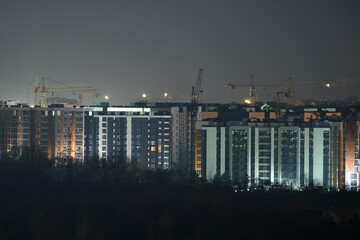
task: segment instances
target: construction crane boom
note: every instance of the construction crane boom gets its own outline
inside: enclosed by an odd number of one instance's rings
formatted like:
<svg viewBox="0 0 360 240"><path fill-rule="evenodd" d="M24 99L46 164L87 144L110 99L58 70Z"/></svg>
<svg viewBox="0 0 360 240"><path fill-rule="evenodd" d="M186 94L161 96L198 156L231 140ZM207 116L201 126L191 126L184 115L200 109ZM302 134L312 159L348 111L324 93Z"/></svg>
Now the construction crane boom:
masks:
<svg viewBox="0 0 360 240"><path fill-rule="evenodd" d="M52 95L56 93L66 93L64 92L73 93L79 93L79 105L83 104L82 103L82 93L85 92L93 92L97 97L99 94L100 93L96 93L96 89L88 86L80 87L70 87L72 86L67 87L51 88L47 88L45 85L45 78L43 77L41 81L40 87L39 87L41 95L41 107L46 107L47 103L47 98L49 94ZM35 89L35 96L38 90Z"/></svg>
<svg viewBox="0 0 360 240"><path fill-rule="evenodd" d="M277 92L277 94L282 93L284 93L288 100L289 105L293 102L295 96L295 92L293 88L294 85L298 86L299 85L324 85L329 88L331 85L338 84L347 84L351 82L351 81L346 79L327 81L294 81L290 77L288 82L272 82L258 83L254 83L253 79L253 75L251 75L250 80L250 84L236 84L228 82L223 86L227 87L232 90L236 88L237 87L249 87L250 91L249 92L249 96L250 104L253 105L254 103L255 97L254 91L256 86L257 87L264 87L265 92L266 91L270 91ZM281 86L285 86L283 85L288 85L288 89L274 89L273 87Z"/></svg>
<svg viewBox="0 0 360 240"><path fill-rule="evenodd" d="M287 85L290 83L288 82L271 82L255 83L245 84L247 83L242 84L227 82L224 86L232 90L236 88L237 87L248 87L252 85L254 86L263 87L282 86ZM344 79L339 80L323 81L292 81L292 79L290 77L289 80L291 79L292 83L292 85L320 85L322 84L327 86L329 84L347 84L351 82L350 80ZM251 75L251 78L253 79L253 75ZM250 80L250 81L254 81L252 80Z"/></svg>

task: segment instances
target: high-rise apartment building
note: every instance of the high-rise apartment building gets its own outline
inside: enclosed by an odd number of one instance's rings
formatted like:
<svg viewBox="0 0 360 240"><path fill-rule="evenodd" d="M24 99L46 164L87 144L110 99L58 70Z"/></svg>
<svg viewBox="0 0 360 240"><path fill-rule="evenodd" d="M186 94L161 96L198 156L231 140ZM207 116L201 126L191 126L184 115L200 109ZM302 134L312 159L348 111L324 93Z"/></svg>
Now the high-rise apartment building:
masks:
<svg viewBox="0 0 360 240"><path fill-rule="evenodd" d="M217 174L220 175L227 173L233 180L238 181L247 178L253 183L277 183L299 187L303 187L312 184L325 187L338 187L337 178L337 158L333 156L337 142L337 136L333 134L333 126L327 124L315 126L301 126L292 124L288 125L284 123L234 123L223 125L211 124L200 126L204 136L204 146L205 150L202 155L203 165L202 173L209 179L213 179Z"/></svg>
<svg viewBox="0 0 360 240"><path fill-rule="evenodd" d="M196 146L196 129L195 131L196 122L201 119L202 106L198 106L189 104L179 104L179 106L172 106L171 109L172 124L171 122L172 130L172 160L175 168L182 170L184 173L188 174L194 171L199 171L198 167L194 166L195 162L200 163L194 160L195 155L197 158L197 151L199 151Z"/></svg>
<svg viewBox="0 0 360 240"><path fill-rule="evenodd" d="M71 158L73 162L79 163L83 163L84 159L84 125L85 109L81 108L53 108L48 110L48 118L49 124L48 128L49 140L49 146L54 146L54 148L49 148L49 158L58 158L62 159Z"/></svg>
<svg viewBox="0 0 360 240"><path fill-rule="evenodd" d="M300 188L312 184L329 188L359 188L359 130L360 109L356 107L337 108L303 107L280 109L277 115L269 108L263 109L253 106L249 107L236 104L201 104L196 109L189 103L173 103L135 104L135 106L111 106L107 103L97 103L93 106L65 108L61 105L54 105L44 108L15 104L1 104L0 109L0 156L6 155L15 158L30 150L40 153L44 158L64 160L70 160L80 164L92 157L112 159L119 157L135 160L144 168L153 169L177 168L186 173L194 172L200 177L210 180L225 173L237 182L247 178L254 183L280 183Z"/></svg>
<svg viewBox="0 0 360 240"><path fill-rule="evenodd" d="M1 155L8 154L15 158L20 154L26 149L30 149L30 145L31 146L39 145L36 147L40 147L41 139L45 139L45 135L41 138L41 121L35 121L35 117L37 114L30 113L30 108L20 106L11 108L7 107L0 107L0 151ZM46 144L47 147L47 141Z"/></svg>
<svg viewBox="0 0 360 240"><path fill-rule="evenodd" d="M112 107L106 106L98 106L94 107L93 111L89 111L85 121L88 126L86 126L85 134L86 156L90 157L97 156L101 158L113 158L120 157L135 160L143 167L153 169L159 168L166 169L170 167L171 130L171 117L168 111L159 111L155 108L141 107Z"/></svg>
<svg viewBox="0 0 360 240"><path fill-rule="evenodd" d="M3 154L8 154L13 157L17 158L25 151L35 151L41 154L42 157L51 159L54 158L65 158L70 157L75 161L83 163L83 143L84 110L79 108L66 108L60 107L38 108L34 108L26 106L15 106L13 107L4 107L0 108L0 152Z"/></svg>
<svg viewBox="0 0 360 240"><path fill-rule="evenodd" d="M202 162L197 171L202 173L202 177L209 180L226 173L235 181L247 179L254 183L280 183L300 188L311 184L316 186L353 189L359 187L359 114L356 108L319 108L313 107L281 110L281 116L282 120L271 117L272 112L256 113L257 108L252 109L246 108L249 116L241 121L234 121L220 117L197 122L197 131L202 135L201 142L196 144L201 147L201 154L194 157L195 161L201 158Z"/></svg>

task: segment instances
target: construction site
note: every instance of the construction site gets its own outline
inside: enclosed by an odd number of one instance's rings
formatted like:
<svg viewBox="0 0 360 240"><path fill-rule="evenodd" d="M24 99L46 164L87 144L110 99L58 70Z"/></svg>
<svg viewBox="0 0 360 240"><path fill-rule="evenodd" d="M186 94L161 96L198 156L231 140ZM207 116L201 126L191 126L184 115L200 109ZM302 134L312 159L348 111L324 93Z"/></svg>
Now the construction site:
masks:
<svg viewBox="0 0 360 240"><path fill-rule="evenodd" d="M35 105L20 104L13 101L3 102L0 111L0 154L9 156L18 157L28 149L37 149L44 158L57 159L71 158L74 163L83 164L86 160L97 156L105 159L118 156L136 160L140 166L149 169L178 169L187 174L196 173L198 177L210 180L225 174L235 181L247 178L250 184L278 183L301 189L311 184L330 189L359 189L359 135L360 105L344 105L325 102L312 102L308 105L299 104L295 99L296 87L310 85L324 88L339 87L351 83L345 80L312 82L298 81L289 78L288 82L270 82L258 83L254 81L254 75L249 75L249 83L228 83L224 85L232 91L242 88L249 88L249 96L240 103L223 104L202 102L204 69L199 69L191 93L191 97L187 102L161 101L152 102L142 99L127 106L110 105L98 90L87 85L63 84L59 87L47 87L49 79L42 77L40 83L36 75L34 82ZM262 91L274 94L273 101L261 102L257 99ZM97 98L101 96L101 100L90 105L82 105L85 94ZM71 103L61 96L69 93L79 98ZM52 99L48 96L59 96Z"/></svg>

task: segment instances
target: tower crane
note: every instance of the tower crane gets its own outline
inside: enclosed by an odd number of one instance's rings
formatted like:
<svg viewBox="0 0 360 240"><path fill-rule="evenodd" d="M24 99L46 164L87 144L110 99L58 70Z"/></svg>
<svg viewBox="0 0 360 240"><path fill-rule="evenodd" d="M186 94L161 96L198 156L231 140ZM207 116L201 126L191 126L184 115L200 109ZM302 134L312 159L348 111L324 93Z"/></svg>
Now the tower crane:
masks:
<svg viewBox="0 0 360 240"><path fill-rule="evenodd" d="M96 97L98 97L100 93L96 92L96 89L91 87L82 85L76 86L71 86L52 88L47 88L45 85L45 77L43 77L41 81L40 86L35 86L35 97L38 91L41 95L41 107L46 107L47 103L47 98L49 94L52 95L56 93L78 93L79 95L79 105L83 104L82 103L82 96L84 92L89 92L93 93Z"/></svg>
<svg viewBox="0 0 360 240"><path fill-rule="evenodd" d="M250 104L254 106L255 97L254 90L255 92L255 87L264 87L264 91L269 91L276 92L278 96L279 93L284 93L288 101L288 104L292 104L295 96L294 85L300 86L301 85L323 85L329 88L333 85L340 84L347 84L351 82L350 80L343 79L339 80L325 81L296 81L294 82L292 78L289 78L289 79L288 83L284 82L274 82L258 83L254 83L253 79L253 75L251 75L250 80L250 84L237 84L231 83L229 82L225 84L225 87L227 87L232 90L236 88L237 87L249 87L249 96ZM288 89L278 89L280 88L275 89L272 87L285 86L283 85L288 85Z"/></svg>
<svg viewBox="0 0 360 240"><path fill-rule="evenodd" d="M190 127L191 131L190 138L190 155L185 166L189 174L192 170L196 169L195 168L195 138L197 130L196 131L195 124L199 116L198 105L200 101L202 92L204 92L201 89L201 85L204 69L199 69L198 75L197 77L195 86L192 87L192 92L191 103L189 107L190 109Z"/></svg>
<svg viewBox="0 0 360 240"><path fill-rule="evenodd" d="M230 88L228 89L232 90L238 87L249 87L249 103L250 105L254 105L255 103L255 87L263 87L265 88L273 86L277 86L280 84L276 83L254 83L254 76L252 73L250 76L250 84L245 84L231 83L229 82L224 85L224 86Z"/></svg>
<svg viewBox="0 0 360 240"><path fill-rule="evenodd" d="M191 102L195 104L199 103L201 99L201 95L203 91L201 89L201 85L204 69L199 69L199 71L195 87L193 85L192 89L192 93Z"/></svg>

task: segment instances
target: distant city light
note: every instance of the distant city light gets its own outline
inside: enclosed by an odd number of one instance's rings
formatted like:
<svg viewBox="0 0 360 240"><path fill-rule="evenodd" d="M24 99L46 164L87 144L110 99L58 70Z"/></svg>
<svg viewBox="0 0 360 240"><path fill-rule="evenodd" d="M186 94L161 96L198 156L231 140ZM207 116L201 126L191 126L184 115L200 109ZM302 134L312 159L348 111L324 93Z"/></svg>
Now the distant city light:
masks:
<svg viewBox="0 0 360 240"><path fill-rule="evenodd" d="M143 98L146 98L147 96L144 92L142 95Z"/></svg>
<svg viewBox="0 0 360 240"><path fill-rule="evenodd" d="M169 94L165 92L164 95L164 97L167 97L168 95Z"/></svg>
<svg viewBox="0 0 360 240"><path fill-rule="evenodd" d="M330 83L325 84L325 86L329 88L330 88L331 84L330 86Z"/></svg>
<svg viewBox="0 0 360 240"><path fill-rule="evenodd" d="M34 108L34 105L30 105L30 108Z"/></svg>
<svg viewBox="0 0 360 240"><path fill-rule="evenodd" d="M107 96L103 97L107 100L109 99L109 96Z"/></svg>
<svg viewBox="0 0 360 240"><path fill-rule="evenodd" d="M251 101L248 99L247 98L244 102L247 104L251 104Z"/></svg>

